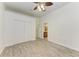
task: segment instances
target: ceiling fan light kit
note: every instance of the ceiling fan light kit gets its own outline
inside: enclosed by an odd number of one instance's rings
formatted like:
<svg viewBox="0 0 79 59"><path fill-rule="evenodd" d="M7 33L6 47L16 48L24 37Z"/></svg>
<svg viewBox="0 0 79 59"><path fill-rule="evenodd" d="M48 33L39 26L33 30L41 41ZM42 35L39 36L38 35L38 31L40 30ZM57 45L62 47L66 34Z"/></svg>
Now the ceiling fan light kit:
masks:
<svg viewBox="0 0 79 59"><path fill-rule="evenodd" d="M41 11L42 11L41 7L42 6L38 5L38 10Z"/></svg>
<svg viewBox="0 0 79 59"><path fill-rule="evenodd" d="M45 11L45 7L43 3L39 4L38 5L38 10L41 11Z"/></svg>
<svg viewBox="0 0 79 59"><path fill-rule="evenodd" d="M45 10L45 5L43 4L41 4L41 8L44 12Z"/></svg>

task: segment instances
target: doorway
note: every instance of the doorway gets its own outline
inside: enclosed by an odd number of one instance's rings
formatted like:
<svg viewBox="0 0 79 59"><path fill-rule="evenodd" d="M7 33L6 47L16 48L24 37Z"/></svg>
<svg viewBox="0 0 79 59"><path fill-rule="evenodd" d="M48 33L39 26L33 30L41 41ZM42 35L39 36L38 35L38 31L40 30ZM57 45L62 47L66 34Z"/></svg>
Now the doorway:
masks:
<svg viewBox="0 0 79 59"><path fill-rule="evenodd" d="M48 40L48 23L44 23L44 26L43 37L45 40Z"/></svg>

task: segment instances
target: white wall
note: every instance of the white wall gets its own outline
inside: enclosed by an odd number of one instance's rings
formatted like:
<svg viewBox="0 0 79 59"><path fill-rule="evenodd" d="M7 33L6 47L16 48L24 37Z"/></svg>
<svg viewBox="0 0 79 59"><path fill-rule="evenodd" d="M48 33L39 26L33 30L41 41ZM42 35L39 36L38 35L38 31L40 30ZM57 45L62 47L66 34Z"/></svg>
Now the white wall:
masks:
<svg viewBox="0 0 79 59"><path fill-rule="evenodd" d="M4 9L5 11L3 3L0 2L0 54L3 48L3 21Z"/></svg>
<svg viewBox="0 0 79 59"><path fill-rule="evenodd" d="M37 18L26 15L23 15L19 13L16 13L12 11L6 10L5 13L4 18L5 16L4 22L5 26L4 24L4 43L3 41L4 45L3 43L4 47L7 46L8 46L22 42L33 40L35 40L36 36L36 32L35 28L36 30L36 25L35 21L37 21L35 19Z"/></svg>
<svg viewBox="0 0 79 59"><path fill-rule="evenodd" d="M36 39L40 38L39 37L39 33L40 21L40 17L36 17Z"/></svg>
<svg viewBox="0 0 79 59"><path fill-rule="evenodd" d="M55 11L50 13L51 14L45 15L45 16L41 18L41 23L42 25L40 25L40 29L41 29L40 32L39 37L43 38L42 37L41 35L43 32L42 33L43 30L43 26L44 22L48 22L48 30L49 34L48 32L49 36L48 34L49 38L48 40L56 43L70 48L73 49L78 50L79 52L79 3L75 2L77 3L73 2L75 3L70 3L67 5ZM42 26L42 28L41 27Z"/></svg>

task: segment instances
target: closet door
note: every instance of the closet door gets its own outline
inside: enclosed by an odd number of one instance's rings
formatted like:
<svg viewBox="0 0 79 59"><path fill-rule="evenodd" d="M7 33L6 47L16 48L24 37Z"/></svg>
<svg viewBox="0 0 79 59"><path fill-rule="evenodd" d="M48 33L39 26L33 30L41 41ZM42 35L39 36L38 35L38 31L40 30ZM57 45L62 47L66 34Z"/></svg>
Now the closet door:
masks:
<svg viewBox="0 0 79 59"><path fill-rule="evenodd" d="M25 35L25 23L21 21L12 20L14 21L12 23L14 24L12 26L15 28L11 29L13 32L14 40L13 38L14 43L16 43L21 42L26 40Z"/></svg>
<svg viewBox="0 0 79 59"><path fill-rule="evenodd" d="M5 43L8 47L8 45L12 45L20 42L26 41L25 34L26 36L25 31L25 23L20 21L15 21L17 20L11 19L10 18L6 20L5 25L4 40L4 45Z"/></svg>
<svg viewBox="0 0 79 59"><path fill-rule="evenodd" d="M17 15L12 13L10 14L10 13L7 13L7 15L5 15L5 21L4 21L4 46L10 46L10 45L13 45L18 43L21 43L21 42L26 42L26 41L35 40L35 25L34 24L36 23L33 20L31 21L30 17L29 19L27 17L26 18L24 18L20 16L20 18L19 18L19 15ZM15 16L18 16L18 17L15 17ZM26 21L26 20L28 20ZM30 20L30 21L29 21Z"/></svg>
<svg viewBox="0 0 79 59"><path fill-rule="evenodd" d="M34 30L35 32L34 25L33 26L32 22L29 22L27 23L26 21L25 26L25 39L29 40L28 41L36 39L33 37L35 37L35 33Z"/></svg>

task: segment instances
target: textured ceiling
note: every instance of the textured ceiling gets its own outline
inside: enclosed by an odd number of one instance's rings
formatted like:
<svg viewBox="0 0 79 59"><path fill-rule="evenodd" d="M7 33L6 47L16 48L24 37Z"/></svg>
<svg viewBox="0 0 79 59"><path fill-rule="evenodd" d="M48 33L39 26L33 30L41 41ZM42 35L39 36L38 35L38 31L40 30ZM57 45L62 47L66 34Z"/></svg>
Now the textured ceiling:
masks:
<svg viewBox="0 0 79 59"><path fill-rule="evenodd" d="M63 6L68 4L68 2L54 2L53 1L54 5L47 7L46 6L46 11L44 12L40 12L37 10L34 11L33 8L37 5L35 3L31 2L6 2L4 3L6 8L6 9L11 10L22 13L27 14L33 16L42 16L56 10L57 9L62 8L60 7L64 7Z"/></svg>

